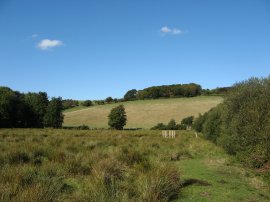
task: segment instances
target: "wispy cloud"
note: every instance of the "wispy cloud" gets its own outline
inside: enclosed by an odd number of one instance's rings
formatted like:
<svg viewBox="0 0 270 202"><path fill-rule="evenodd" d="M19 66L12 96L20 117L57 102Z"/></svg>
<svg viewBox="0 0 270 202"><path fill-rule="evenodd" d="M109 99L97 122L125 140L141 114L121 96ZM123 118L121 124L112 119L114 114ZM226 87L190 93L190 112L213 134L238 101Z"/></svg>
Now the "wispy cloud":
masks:
<svg viewBox="0 0 270 202"><path fill-rule="evenodd" d="M32 34L31 38L32 36L32 38L36 38L40 35L36 34Z"/></svg>
<svg viewBox="0 0 270 202"><path fill-rule="evenodd" d="M47 50L51 49L55 47L61 46L65 43L61 42L63 41L57 40L44 39L42 40L37 44L37 48L38 48L42 50Z"/></svg>
<svg viewBox="0 0 270 202"><path fill-rule="evenodd" d="M180 35L185 33L186 31L176 28L170 28L167 26L163 26L160 30L160 31L163 36L168 34L175 35Z"/></svg>

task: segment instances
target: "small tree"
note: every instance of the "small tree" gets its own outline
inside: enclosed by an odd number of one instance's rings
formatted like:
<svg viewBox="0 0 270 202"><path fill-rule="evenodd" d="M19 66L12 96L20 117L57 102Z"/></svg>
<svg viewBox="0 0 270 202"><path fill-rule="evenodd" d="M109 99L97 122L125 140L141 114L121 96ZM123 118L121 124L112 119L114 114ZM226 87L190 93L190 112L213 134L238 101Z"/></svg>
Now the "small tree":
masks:
<svg viewBox="0 0 270 202"><path fill-rule="evenodd" d="M82 106L86 106L86 107L94 105L93 104L91 100L84 100L86 101L82 102Z"/></svg>
<svg viewBox="0 0 270 202"><path fill-rule="evenodd" d="M59 96L59 98L52 98L52 99L49 103L47 108L46 113L44 117L44 125L47 127L59 128L62 127L63 119L64 117L62 113L63 106L62 105L62 100Z"/></svg>
<svg viewBox="0 0 270 202"><path fill-rule="evenodd" d="M120 105L112 109L109 115L108 116L108 124L111 128L119 130L122 130L124 126L125 126L127 121L125 109L123 105Z"/></svg>
<svg viewBox="0 0 270 202"><path fill-rule="evenodd" d="M168 130L173 130L177 129L176 125L176 121L173 119L171 119L168 124L167 127Z"/></svg>
<svg viewBox="0 0 270 202"><path fill-rule="evenodd" d="M105 100L106 103L112 103L114 101L112 97L107 97Z"/></svg>
<svg viewBox="0 0 270 202"><path fill-rule="evenodd" d="M192 116L188 116L190 117L183 118L181 122L181 124L189 126L191 126L193 122L194 117Z"/></svg>

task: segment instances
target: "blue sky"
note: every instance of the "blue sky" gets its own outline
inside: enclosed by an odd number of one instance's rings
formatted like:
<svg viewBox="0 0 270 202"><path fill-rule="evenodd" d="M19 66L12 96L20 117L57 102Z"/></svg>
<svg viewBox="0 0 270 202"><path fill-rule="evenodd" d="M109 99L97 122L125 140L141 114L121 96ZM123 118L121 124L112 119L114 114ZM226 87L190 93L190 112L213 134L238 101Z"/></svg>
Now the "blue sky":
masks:
<svg viewBox="0 0 270 202"><path fill-rule="evenodd" d="M0 0L0 85L24 92L33 91L46 91L49 96L60 96L64 98L83 99L101 99L109 96L121 98L128 89L141 89L148 86L193 82L201 84L203 88L214 88L218 86L227 86L253 76L264 77L270 75L270 0L118 0Z"/></svg>

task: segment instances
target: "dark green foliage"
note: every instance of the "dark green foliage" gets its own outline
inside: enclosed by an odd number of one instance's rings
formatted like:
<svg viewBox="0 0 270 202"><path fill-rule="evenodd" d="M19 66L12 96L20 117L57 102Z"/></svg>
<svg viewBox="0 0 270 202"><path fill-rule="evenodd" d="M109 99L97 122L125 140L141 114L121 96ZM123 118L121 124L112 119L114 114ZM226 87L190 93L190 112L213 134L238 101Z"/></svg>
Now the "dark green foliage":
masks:
<svg viewBox="0 0 270 202"><path fill-rule="evenodd" d="M82 106L86 106L86 107L94 105L93 104L91 100L84 100L86 101L82 102Z"/></svg>
<svg viewBox="0 0 270 202"><path fill-rule="evenodd" d="M220 135L221 131L222 119L221 120L222 110L222 105L219 105L219 106L210 110L207 114L207 118L204 123L202 131L205 137L210 140L216 143L217 139Z"/></svg>
<svg viewBox="0 0 270 202"><path fill-rule="evenodd" d="M187 117L183 119L182 118L181 124L185 125L190 126L193 124L194 116L190 116L188 117Z"/></svg>
<svg viewBox="0 0 270 202"><path fill-rule="evenodd" d="M220 144L224 145L224 148L232 153L236 153L239 157L241 159L254 167L260 167L270 159L270 114L270 77L264 79L252 78L246 81L236 84L233 89L228 95L224 103L225 107L224 112L224 130Z"/></svg>
<svg viewBox="0 0 270 202"><path fill-rule="evenodd" d="M151 128L151 130L166 130L167 126L166 125L162 123L158 123L157 125Z"/></svg>
<svg viewBox="0 0 270 202"><path fill-rule="evenodd" d="M200 114L199 115L194 121L193 126L194 130L196 130L198 132L202 132L204 122L205 122L207 115L207 113L202 114L204 115Z"/></svg>
<svg viewBox="0 0 270 202"><path fill-rule="evenodd" d="M105 103L105 101L103 100L97 100L94 102L98 105L104 105Z"/></svg>
<svg viewBox="0 0 270 202"><path fill-rule="evenodd" d="M111 97L107 97L105 100L106 103L111 103L115 100Z"/></svg>
<svg viewBox="0 0 270 202"><path fill-rule="evenodd" d="M127 121L125 109L123 105L120 105L112 109L109 115L108 116L108 120L109 118L108 124L111 128L119 130L122 130L124 126L125 126Z"/></svg>
<svg viewBox="0 0 270 202"><path fill-rule="evenodd" d="M79 106L79 102L77 100L67 99L62 101L63 103L63 109L68 109L74 107Z"/></svg>
<svg viewBox="0 0 270 202"><path fill-rule="evenodd" d="M183 124L177 124L176 126L177 130L187 130L187 125Z"/></svg>
<svg viewBox="0 0 270 202"><path fill-rule="evenodd" d="M131 89L133 90L129 90L124 96L124 100L126 101L135 100L137 95L137 90L135 89Z"/></svg>
<svg viewBox="0 0 270 202"><path fill-rule="evenodd" d="M193 83L189 83L191 84L181 84L173 85L155 86L143 89L138 91L137 96L138 99L152 99L174 97L192 97L197 96L201 94L202 89L200 85Z"/></svg>
<svg viewBox="0 0 270 202"><path fill-rule="evenodd" d="M44 117L44 125L47 127L59 128L62 127L63 119L64 117L62 113L62 100L59 96L59 98L52 98L52 100L50 101L46 111L46 113Z"/></svg>
<svg viewBox="0 0 270 202"><path fill-rule="evenodd" d="M48 103L47 94L43 92L35 93L31 93L23 94L16 91L12 91L10 88L4 87L0 87L0 128L7 127L7 128L11 127L18 128L33 127L38 128L43 127L43 119Z"/></svg>
<svg viewBox="0 0 270 202"><path fill-rule="evenodd" d="M176 122L174 119L171 119L167 125L166 129L171 130L176 130L177 129Z"/></svg>
<svg viewBox="0 0 270 202"><path fill-rule="evenodd" d="M203 95L225 95L233 88L231 87L218 87L214 89L209 90L211 89L203 89L202 92Z"/></svg>
<svg viewBox="0 0 270 202"><path fill-rule="evenodd" d="M242 161L247 165L254 168L262 168L270 162L270 103L270 77L261 79L253 78L243 82L235 84L226 96L224 103L213 109L196 119L194 127L198 132L202 132L206 138L221 145L228 153L236 155Z"/></svg>
<svg viewBox="0 0 270 202"><path fill-rule="evenodd" d="M39 128L43 127L43 118L46 112L46 109L49 103L47 94L44 92L41 92L37 93L28 93L24 95L24 99L25 103L29 108L29 117L27 117L28 121L28 126Z"/></svg>
<svg viewBox="0 0 270 202"><path fill-rule="evenodd" d="M177 124L175 120L173 119L171 119L168 123L167 125L163 124L164 123L159 123L155 126L150 129L152 130L185 130L187 129L187 125L183 124Z"/></svg>

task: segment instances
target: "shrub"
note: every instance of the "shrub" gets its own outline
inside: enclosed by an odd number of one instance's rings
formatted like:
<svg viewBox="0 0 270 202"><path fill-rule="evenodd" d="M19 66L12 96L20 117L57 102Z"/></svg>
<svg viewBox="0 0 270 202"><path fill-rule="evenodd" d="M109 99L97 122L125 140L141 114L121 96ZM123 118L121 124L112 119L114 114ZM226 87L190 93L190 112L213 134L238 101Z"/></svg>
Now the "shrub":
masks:
<svg viewBox="0 0 270 202"><path fill-rule="evenodd" d="M168 123L167 127L165 128L168 130L176 130L177 129L175 120L173 119L171 119Z"/></svg>
<svg viewBox="0 0 270 202"><path fill-rule="evenodd" d="M157 125L151 128L151 130L166 130L167 126L166 125L162 123L158 123Z"/></svg>
<svg viewBox="0 0 270 202"><path fill-rule="evenodd" d="M181 124L185 125L190 126L193 124L194 116L189 116L187 117L182 119Z"/></svg>
<svg viewBox="0 0 270 202"><path fill-rule="evenodd" d="M84 103L83 101L81 105L87 107L94 105L93 104L91 100L85 100Z"/></svg>
<svg viewBox="0 0 270 202"><path fill-rule="evenodd" d="M203 125L203 129L202 130L205 137L210 140L216 143L217 139L220 135L221 133L222 117L222 105L217 106L219 107L214 108L207 113L207 117Z"/></svg>

